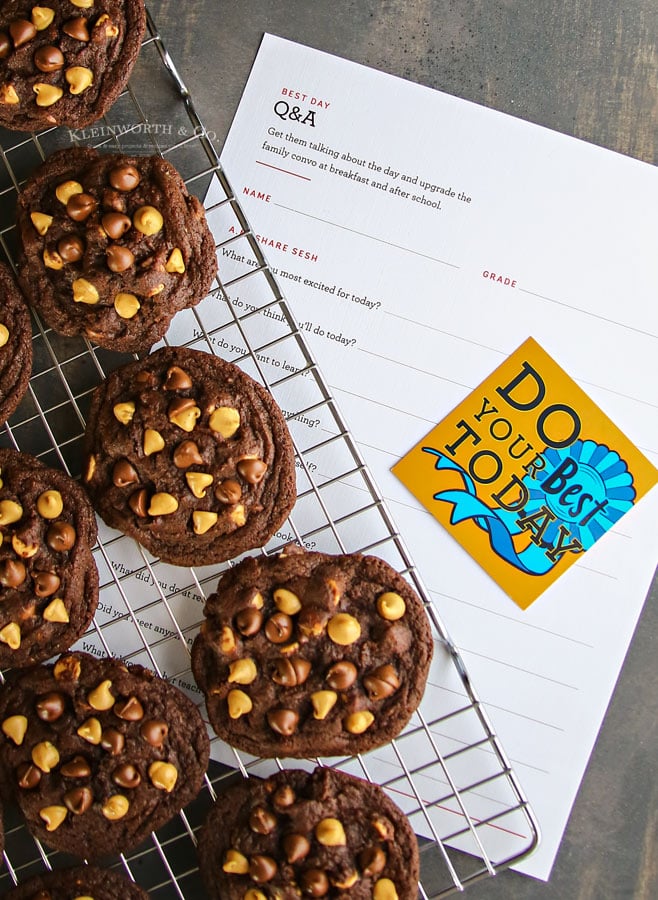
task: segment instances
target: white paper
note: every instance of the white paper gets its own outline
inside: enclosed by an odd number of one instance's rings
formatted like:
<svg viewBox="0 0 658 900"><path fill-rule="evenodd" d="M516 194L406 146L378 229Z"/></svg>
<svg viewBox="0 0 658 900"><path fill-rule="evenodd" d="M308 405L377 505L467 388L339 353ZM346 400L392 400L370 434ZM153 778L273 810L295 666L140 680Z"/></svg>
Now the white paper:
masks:
<svg viewBox="0 0 658 900"><path fill-rule="evenodd" d="M658 494L655 489L526 611L521 611L390 473L390 467L526 338L533 335L655 465L658 461L658 315L654 217L658 202L658 172L650 166L423 87L271 36L265 36L222 155L224 168L348 424L381 489L434 602L455 641L541 825L542 846L520 869L547 880L571 807L654 572ZM224 263L230 264L231 248L223 247Z"/></svg>

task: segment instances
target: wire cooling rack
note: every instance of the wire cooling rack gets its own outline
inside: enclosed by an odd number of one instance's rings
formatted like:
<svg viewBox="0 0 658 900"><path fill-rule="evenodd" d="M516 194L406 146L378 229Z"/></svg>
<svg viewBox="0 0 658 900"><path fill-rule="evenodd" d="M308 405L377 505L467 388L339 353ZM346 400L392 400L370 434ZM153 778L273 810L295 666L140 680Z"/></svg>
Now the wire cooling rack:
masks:
<svg viewBox="0 0 658 900"><path fill-rule="evenodd" d="M52 150L81 143L108 150L163 155L182 173L190 191L205 200L208 219L216 239L220 276L211 293L193 310L177 314L164 341L214 352L239 365L269 389L285 413L296 447L298 499L292 516L263 551L272 553L292 540L324 552L370 552L385 559L408 578L424 600L435 634L435 656L425 698L404 733L388 746L354 759L269 762L244 755L212 738L212 761L198 799L132 854L105 861L137 881L157 900L201 898L204 894L196 864L196 833L217 793L235 777L270 773L274 767L333 765L379 783L409 817L419 837L421 860L420 898L444 897L520 861L536 847L539 832L522 790L493 731L458 653L430 601L418 574L299 331L227 179L213 145L150 16L147 35L129 85L107 116L90 128L73 131L59 127L30 136L0 130L0 247L10 265L15 257L14 209L18 189L33 169ZM190 671L189 651L202 619L203 604L225 566L185 569L165 565L142 550L136 543L101 524L95 552L101 583L99 607L93 625L76 647L95 653L107 653L149 666L202 703ZM79 477L85 417L93 388L111 371L132 357L101 350L83 339L62 338L33 317L34 366L27 396L0 435L0 443L32 454ZM73 860L32 840L14 809L5 810L6 845L0 891L42 870L72 864Z"/></svg>

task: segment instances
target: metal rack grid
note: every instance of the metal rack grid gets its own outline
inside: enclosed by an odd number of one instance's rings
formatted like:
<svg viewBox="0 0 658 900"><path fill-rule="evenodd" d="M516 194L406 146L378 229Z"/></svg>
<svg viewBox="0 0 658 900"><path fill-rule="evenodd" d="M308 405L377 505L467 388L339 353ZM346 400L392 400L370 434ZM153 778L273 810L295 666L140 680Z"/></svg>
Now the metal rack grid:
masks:
<svg viewBox="0 0 658 900"><path fill-rule="evenodd" d="M0 247L12 265L15 246L14 207L19 187L37 163L54 149L78 142L109 150L163 154L182 174L190 190L205 200L208 219L216 239L221 275L209 296L193 310L177 314L164 341L217 353L242 367L270 390L286 415L296 448L298 499L291 517L263 551L272 553L292 540L325 552L368 552L381 556L409 579L425 602L435 635L435 658L425 698L403 734L386 747L354 759L294 761L295 766L333 765L379 783L408 815L419 837L421 860L420 898L444 897L520 861L534 849L540 836L526 799L484 711L459 654L430 601L423 584L298 329L221 166L217 154L150 15L147 33L131 82L107 116L94 127L75 132L60 127L29 136L0 130ZM163 564L127 538L101 525L95 553L101 584L99 607L92 626L77 647L145 664L201 701L190 672L189 648L201 622L203 603L226 565L185 570ZM86 410L94 387L111 371L131 357L104 351L82 339L62 338L33 317L34 365L27 395L0 435L0 445L15 447L79 477ZM199 798L133 853L105 861L132 877L158 900L204 896L195 857L195 835L218 792L235 777L266 773L291 762L256 760L211 739L212 760ZM15 810L5 810L6 845L0 891L45 868L72 864L74 860L31 839Z"/></svg>

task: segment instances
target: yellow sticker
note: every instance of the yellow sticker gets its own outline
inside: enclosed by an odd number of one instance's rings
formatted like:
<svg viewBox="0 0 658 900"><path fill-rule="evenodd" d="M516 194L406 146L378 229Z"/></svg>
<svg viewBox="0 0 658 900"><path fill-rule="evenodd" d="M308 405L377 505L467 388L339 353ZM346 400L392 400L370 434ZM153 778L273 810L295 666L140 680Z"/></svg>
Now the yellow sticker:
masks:
<svg viewBox="0 0 658 900"><path fill-rule="evenodd" d="M393 467L392 471L521 608L526 608L650 490L658 481L658 471L540 346L531 337Z"/></svg>

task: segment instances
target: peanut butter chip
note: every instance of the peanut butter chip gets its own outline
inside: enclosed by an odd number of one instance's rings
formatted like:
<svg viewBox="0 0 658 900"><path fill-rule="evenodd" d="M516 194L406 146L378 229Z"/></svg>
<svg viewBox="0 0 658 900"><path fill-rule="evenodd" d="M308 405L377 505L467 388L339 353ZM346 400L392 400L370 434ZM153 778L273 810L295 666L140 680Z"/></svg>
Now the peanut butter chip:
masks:
<svg viewBox="0 0 658 900"><path fill-rule="evenodd" d="M145 455L149 456L160 451L165 448L165 443L164 439L160 433L153 429L146 429L144 433L143 444L143 448Z"/></svg>
<svg viewBox="0 0 658 900"><path fill-rule="evenodd" d="M195 534L200 535L204 534L212 528L218 522L218 514L210 511L194 511L192 515L193 525L193 530Z"/></svg>
<svg viewBox="0 0 658 900"><path fill-rule="evenodd" d="M300 611L302 606L301 602L298 596L288 589L282 588L278 588L274 590L273 596L274 602L278 610L289 615L294 615Z"/></svg>
<svg viewBox="0 0 658 900"><path fill-rule="evenodd" d="M124 795L117 794L110 797L102 807L102 813L109 821L115 821L124 817L128 811L130 804L128 800Z"/></svg>
<svg viewBox="0 0 658 900"><path fill-rule="evenodd" d="M314 718L320 720L324 720L336 703L338 698L336 692L329 690L321 690L312 693L310 698L314 711Z"/></svg>
<svg viewBox="0 0 658 900"><path fill-rule="evenodd" d="M0 525L5 525L12 524L20 520L23 514L23 510L20 504L11 500L2 500L0 503Z"/></svg>
<svg viewBox="0 0 658 900"><path fill-rule="evenodd" d="M19 104L20 100L13 85L9 84L0 85L0 102L10 105Z"/></svg>
<svg viewBox="0 0 658 900"><path fill-rule="evenodd" d="M94 0L69 0L73 5L79 8L86 9L92 8L94 4Z"/></svg>
<svg viewBox="0 0 658 900"><path fill-rule="evenodd" d="M59 253L45 248L42 255L43 262L46 267L57 271L62 269L64 266L64 261Z"/></svg>
<svg viewBox="0 0 658 900"><path fill-rule="evenodd" d="M13 534L11 540L12 546L17 555L23 559L30 559L38 553L39 549L39 544L33 543L28 544L19 538L17 534Z"/></svg>
<svg viewBox="0 0 658 900"><path fill-rule="evenodd" d="M233 436L237 431L240 425L240 415L237 409L230 407L219 407L210 414L209 423L211 430L217 433L222 437L227 439Z"/></svg>
<svg viewBox="0 0 658 900"><path fill-rule="evenodd" d="M236 526L241 527L246 523L246 515L244 506L241 504L237 504L229 513L229 517Z"/></svg>
<svg viewBox="0 0 658 900"><path fill-rule="evenodd" d="M42 7L36 6L32 8L31 15L31 20L37 31L45 30L52 22L54 18L54 10L48 7Z"/></svg>
<svg viewBox="0 0 658 900"><path fill-rule="evenodd" d="M347 716L344 722L346 730L353 734L362 734L371 726L374 721L374 716L369 710L360 710Z"/></svg>
<svg viewBox="0 0 658 900"><path fill-rule="evenodd" d="M128 320L134 317L140 309L141 305L136 295L128 292L120 292L115 295L113 306L116 312L122 318Z"/></svg>
<svg viewBox="0 0 658 900"><path fill-rule="evenodd" d="M56 598L48 604L43 611L43 619L52 623L67 623L70 621L69 616L64 603L61 598Z"/></svg>
<svg viewBox="0 0 658 900"><path fill-rule="evenodd" d="M21 634L19 625L14 622L10 622L0 630L0 641L8 645L13 650L19 649L21 644Z"/></svg>
<svg viewBox="0 0 658 900"><path fill-rule="evenodd" d="M18 746L22 745L24 737L26 733L28 725L28 719L23 715L13 715L2 721L2 732Z"/></svg>
<svg viewBox="0 0 658 900"><path fill-rule="evenodd" d="M161 213L154 206L145 205L137 209L133 216L133 225L137 230L146 235L153 235L159 232L163 228L164 221Z"/></svg>
<svg viewBox="0 0 658 900"><path fill-rule="evenodd" d="M315 835L318 842L325 846L346 846L346 836L341 821L335 818L328 817L318 822L315 828Z"/></svg>
<svg viewBox="0 0 658 900"><path fill-rule="evenodd" d="M88 702L92 709L99 711L104 711L112 708L115 702L115 698L111 692L112 682L109 680L104 680L98 684L95 688L90 691L87 697Z"/></svg>
<svg viewBox="0 0 658 900"><path fill-rule="evenodd" d="M66 80L70 86L69 90L72 95L78 95L84 92L93 82L93 73L91 69L83 66L74 66L69 68L65 72L65 76Z"/></svg>
<svg viewBox="0 0 658 900"><path fill-rule="evenodd" d="M176 768L173 764L162 761L155 761L149 767L148 772L150 781L155 787L168 793L172 791L175 786L178 776L178 772Z"/></svg>
<svg viewBox="0 0 658 900"><path fill-rule="evenodd" d="M50 741L43 741L35 745L31 752L31 757L34 764L44 773L48 773L58 765L60 757L57 749Z"/></svg>
<svg viewBox="0 0 658 900"><path fill-rule="evenodd" d="M31 212L30 218L39 235L44 236L47 232L53 220L53 216L38 212Z"/></svg>
<svg viewBox="0 0 658 900"><path fill-rule="evenodd" d="M164 492L157 492L151 497L151 501L148 510L149 516L159 516L172 514L177 511L179 505L177 499L171 494Z"/></svg>
<svg viewBox="0 0 658 900"><path fill-rule="evenodd" d="M406 605L404 599L398 594L394 592L385 592L378 597L377 602L377 610L380 616L389 621L396 621L404 616L406 609Z"/></svg>
<svg viewBox="0 0 658 900"><path fill-rule="evenodd" d="M75 194L82 193L84 189L80 183L73 180L67 180L56 187L55 193L58 200L65 206L67 205L69 199Z"/></svg>
<svg viewBox="0 0 658 900"><path fill-rule="evenodd" d="M63 90L57 86L46 83L37 83L33 85L33 90L36 95L36 104L40 107L50 107L60 100L63 95Z"/></svg>
<svg viewBox="0 0 658 900"><path fill-rule="evenodd" d="M327 627L327 632L331 640L336 644L346 646L355 642L360 636L361 632L361 628L357 619L348 613L338 613L329 620Z"/></svg>
<svg viewBox="0 0 658 900"><path fill-rule="evenodd" d="M66 806L53 805L39 809L39 816L44 821L47 832L54 832L65 820L68 812Z"/></svg>
<svg viewBox="0 0 658 900"><path fill-rule="evenodd" d="M60 492L56 490L46 490L37 498L37 510L42 517L48 519L54 519L61 515L63 508L63 499Z"/></svg>
<svg viewBox="0 0 658 900"><path fill-rule="evenodd" d="M250 658L242 658L233 662L229 667L229 671L228 682L247 685L252 683L257 678L257 669L254 660Z"/></svg>
<svg viewBox="0 0 658 900"><path fill-rule="evenodd" d="M251 711L253 706L251 699L246 693L238 689L232 689L227 696L228 710L230 718L237 719Z"/></svg>
<svg viewBox="0 0 658 900"><path fill-rule="evenodd" d="M201 410L194 402L191 398L179 398L170 405L168 412L168 418L171 423L176 425L186 432L190 432L194 430L196 423L201 414Z"/></svg>
<svg viewBox="0 0 658 900"><path fill-rule="evenodd" d="M247 874L249 870L249 863L247 857L235 849L227 849L222 867L224 872L232 874Z"/></svg>
<svg viewBox="0 0 658 900"><path fill-rule="evenodd" d="M174 248L171 253L165 265L165 270L170 273L185 273L185 265L180 248Z"/></svg>
<svg viewBox="0 0 658 900"><path fill-rule="evenodd" d="M83 303L89 305L94 305L99 302L100 296L96 287L86 279L82 278L78 278L73 281L72 286L73 298L74 302Z"/></svg>
<svg viewBox="0 0 658 900"><path fill-rule="evenodd" d="M3 324L5 323L0 323L0 347L4 347L8 343L9 337L9 332L8 328Z"/></svg>
<svg viewBox="0 0 658 900"><path fill-rule="evenodd" d="M375 883L373 891L373 900L398 900L398 894L394 882L388 878L381 878Z"/></svg>

